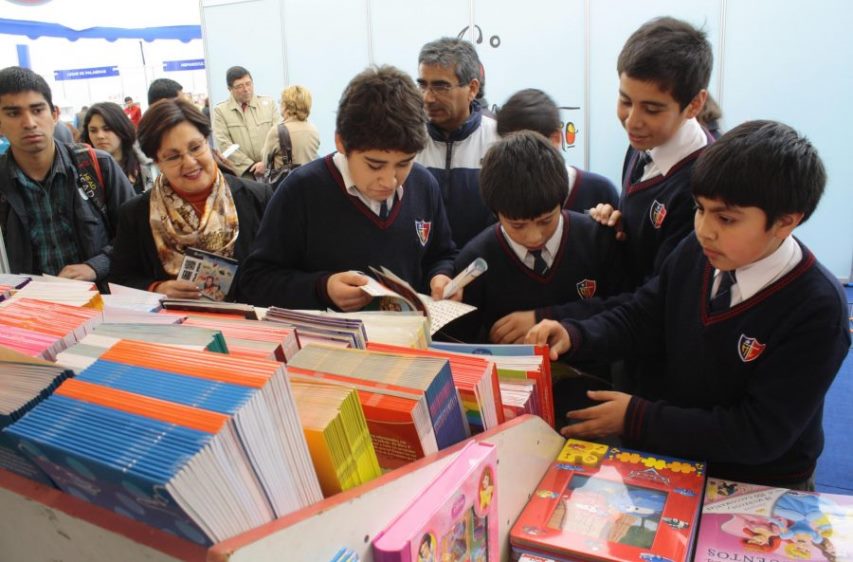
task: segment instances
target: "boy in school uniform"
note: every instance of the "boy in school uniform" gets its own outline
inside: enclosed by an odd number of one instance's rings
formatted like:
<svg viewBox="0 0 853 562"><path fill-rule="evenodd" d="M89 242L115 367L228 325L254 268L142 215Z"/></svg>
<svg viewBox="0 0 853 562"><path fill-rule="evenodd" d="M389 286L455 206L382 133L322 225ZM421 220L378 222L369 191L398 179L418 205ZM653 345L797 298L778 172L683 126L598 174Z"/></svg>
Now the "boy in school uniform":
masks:
<svg viewBox="0 0 853 562"><path fill-rule="evenodd" d="M637 291L627 303L583 321L543 321L526 336L529 343L550 343L552 358L564 353L573 360L605 356L612 359L658 352L664 357L664 370L641 373L635 395L613 392L588 393L600 405L566 414L575 424L562 429L565 436L587 437L621 435L626 447L710 461L710 476L801 489L813 488L813 470L823 447L822 416L824 397L851 345L845 299L839 283L791 233L813 213L825 186L825 170L814 147L789 126L770 121L751 121L736 127L707 149L696 163L691 186L695 204L695 229L669 257L658 275Z"/></svg>
<svg viewBox="0 0 853 562"><path fill-rule="evenodd" d="M480 189L483 200L499 221L476 236L462 249L456 261L456 268L459 272L477 258L485 259L489 270L465 287L463 300L479 309L467 316L470 338L497 343L521 343L530 328L544 318L560 317L555 305L611 294L621 282L621 256L611 230L586 215L562 208L569 190L565 162L557 149L543 136L533 131L523 130L504 137L487 152L481 169Z"/></svg>
<svg viewBox="0 0 853 562"><path fill-rule="evenodd" d="M533 130L548 138L555 148L560 149L562 132L558 108L552 98L541 90L532 88L518 91L509 98L500 109L497 116L497 130L499 135L503 137L513 132L523 130ZM603 176L574 167L566 164L568 179L568 194L563 205L565 209L582 213L600 204L609 204L614 207L618 204L619 195L611 181Z"/></svg>
<svg viewBox="0 0 853 562"><path fill-rule="evenodd" d="M252 252L242 268L239 284L240 300L257 305L315 309L358 310L372 299L360 288L369 281L362 272L383 265L411 284L417 290L438 297L450 279L456 254L438 185L430 172L413 161L426 142L426 122L420 93L410 76L393 67L370 68L357 75L346 87L338 106L335 139L337 152L293 170L275 193L265 213Z"/></svg>
<svg viewBox="0 0 853 562"><path fill-rule="evenodd" d="M617 210L605 203L592 211L593 217L617 229L619 238L624 240L628 256L628 289L636 288L659 271L664 260L692 229L693 202L690 194L689 179L695 160L713 139L695 119L705 104L713 59L711 47L704 34L686 22L667 17L652 20L640 27L627 41L618 58L619 91L617 114L627 133L630 145L624 161L622 191Z"/></svg>

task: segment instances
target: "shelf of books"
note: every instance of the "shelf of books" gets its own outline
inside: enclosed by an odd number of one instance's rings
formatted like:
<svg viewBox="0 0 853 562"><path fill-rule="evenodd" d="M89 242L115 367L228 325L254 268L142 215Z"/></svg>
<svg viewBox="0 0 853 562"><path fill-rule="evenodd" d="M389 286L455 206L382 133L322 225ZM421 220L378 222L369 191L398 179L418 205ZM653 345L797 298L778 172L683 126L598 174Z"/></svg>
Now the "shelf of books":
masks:
<svg viewBox="0 0 853 562"><path fill-rule="evenodd" d="M337 551L347 547L363 560L373 560L371 543L396 515L421 495L427 485L473 441L492 444L495 450L496 482L512 483L501 487L497 510L497 539L503 560L509 560L508 533L538 482L562 447L564 440L538 417L526 414L451 447L408 464L367 483L336 495L237 536L205 548L56 490L0 469L0 505L6 515L0 519L0 548L4 560L127 561L207 560L240 562L333 560Z"/></svg>

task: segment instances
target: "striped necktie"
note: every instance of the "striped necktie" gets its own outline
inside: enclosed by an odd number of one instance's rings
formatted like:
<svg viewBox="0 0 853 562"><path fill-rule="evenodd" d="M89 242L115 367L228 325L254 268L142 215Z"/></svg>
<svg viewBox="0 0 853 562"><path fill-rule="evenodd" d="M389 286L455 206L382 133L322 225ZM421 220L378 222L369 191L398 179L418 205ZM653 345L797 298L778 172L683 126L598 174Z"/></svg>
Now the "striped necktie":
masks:
<svg viewBox="0 0 853 562"><path fill-rule="evenodd" d="M731 288L736 282L735 271L724 271L719 274L722 276L720 282L716 295L710 300L709 307L711 312L719 312L727 309L730 307L731 299Z"/></svg>
<svg viewBox="0 0 853 562"><path fill-rule="evenodd" d="M534 272L541 276L545 275L549 268L545 260L542 255L542 250L529 250L529 253L533 256L534 260L533 268Z"/></svg>

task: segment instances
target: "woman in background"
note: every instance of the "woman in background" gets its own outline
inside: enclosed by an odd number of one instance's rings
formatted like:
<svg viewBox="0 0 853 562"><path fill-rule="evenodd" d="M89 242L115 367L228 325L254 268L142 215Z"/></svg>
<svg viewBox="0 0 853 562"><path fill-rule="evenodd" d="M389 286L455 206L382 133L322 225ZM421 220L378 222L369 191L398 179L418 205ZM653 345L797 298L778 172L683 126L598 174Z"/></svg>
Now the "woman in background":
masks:
<svg viewBox="0 0 853 562"><path fill-rule="evenodd" d="M309 90L303 86L295 85L283 90L280 101L282 116L290 136L292 146L293 160L294 165L303 165L317 158L320 141L318 129L313 124L307 120L311 110L312 98ZM278 127L273 125L268 134L263 149L262 156L264 162L269 162L268 158L271 154L273 161L273 169L279 169L284 165L279 144Z"/></svg>
<svg viewBox="0 0 853 562"><path fill-rule="evenodd" d="M117 234L114 246L110 280L125 286L162 293L172 298L201 298L203 286L198 282L178 278L187 248L193 248L242 262L247 257L272 191L270 186L224 174L218 168L207 140L210 133L210 122L192 103L179 99L164 99L153 104L145 113L138 127L139 142L142 149L157 165L161 171L150 191L129 201L121 207Z"/></svg>
<svg viewBox="0 0 853 562"><path fill-rule="evenodd" d="M81 133L81 141L111 154L130 181L137 194L141 193L149 189L153 184L157 171L151 160L144 156L136 145L136 132L130 120L119 105L111 102L100 102L90 107L85 115Z"/></svg>

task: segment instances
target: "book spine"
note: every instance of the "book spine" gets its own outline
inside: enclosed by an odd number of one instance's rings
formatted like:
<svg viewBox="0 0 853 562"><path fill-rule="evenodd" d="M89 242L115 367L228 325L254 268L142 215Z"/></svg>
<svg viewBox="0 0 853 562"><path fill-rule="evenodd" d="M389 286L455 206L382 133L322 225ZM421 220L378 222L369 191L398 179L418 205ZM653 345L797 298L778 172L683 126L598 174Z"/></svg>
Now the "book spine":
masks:
<svg viewBox="0 0 853 562"><path fill-rule="evenodd" d="M468 436L459 398L450 373L449 363L445 362L444 366L426 392L430 416L435 433L438 448L443 449L466 439Z"/></svg>

